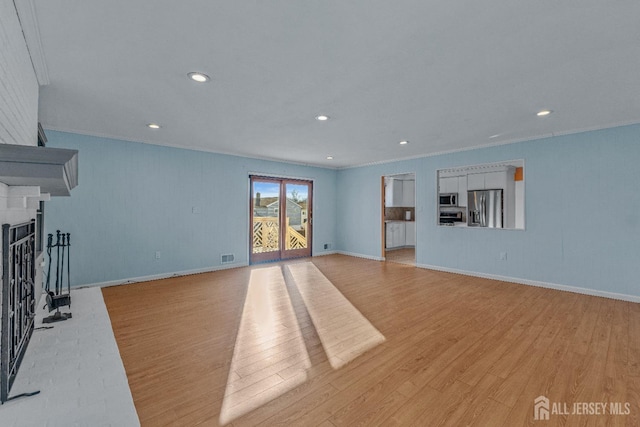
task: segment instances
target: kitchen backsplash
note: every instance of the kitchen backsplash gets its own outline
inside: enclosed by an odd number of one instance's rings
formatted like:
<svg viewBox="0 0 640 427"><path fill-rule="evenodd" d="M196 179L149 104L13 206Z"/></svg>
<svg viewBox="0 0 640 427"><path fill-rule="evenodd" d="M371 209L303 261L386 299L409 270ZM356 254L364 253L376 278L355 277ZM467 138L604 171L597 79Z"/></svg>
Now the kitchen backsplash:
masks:
<svg viewBox="0 0 640 427"><path fill-rule="evenodd" d="M405 220L405 212L410 210L411 214L410 221L415 221L415 207L385 207L385 220Z"/></svg>

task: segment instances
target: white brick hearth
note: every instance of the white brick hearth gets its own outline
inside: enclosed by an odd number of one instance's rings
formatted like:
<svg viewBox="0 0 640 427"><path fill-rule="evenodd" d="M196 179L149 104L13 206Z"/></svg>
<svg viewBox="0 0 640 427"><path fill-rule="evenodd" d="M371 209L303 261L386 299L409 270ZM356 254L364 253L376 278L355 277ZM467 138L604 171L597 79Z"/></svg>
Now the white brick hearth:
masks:
<svg viewBox="0 0 640 427"><path fill-rule="evenodd" d="M72 310L65 306L62 312L72 311L73 319L43 326L42 319L49 315L42 301L37 309L36 328L44 326L54 326L54 329L41 329L34 332L9 397L24 393L40 390L40 394L9 401L0 407L0 423L3 427L16 426L140 426L124 369L113 333L109 317L99 288L72 290Z"/></svg>

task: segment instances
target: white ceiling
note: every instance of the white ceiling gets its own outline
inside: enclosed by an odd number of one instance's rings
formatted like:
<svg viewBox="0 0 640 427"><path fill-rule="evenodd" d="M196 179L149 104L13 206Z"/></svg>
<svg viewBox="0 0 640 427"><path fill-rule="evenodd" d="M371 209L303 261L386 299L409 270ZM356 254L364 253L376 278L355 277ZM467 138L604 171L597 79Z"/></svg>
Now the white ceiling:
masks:
<svg viewBox="0 0 640 427"><path fill-rule="evenodd" d="M47 128L157 144L332 167L351 166L597 128L640 122L640 0L439 1L413 0L267 0L214 1L210 0L34 0L50 84L40 89L40 122ZM189 71L202 71L213 78L208 84L198 84L186 79ZM555 112L543 119L534 114L545 107ZM322 112L332 118L325 123L313 119ZM153 121L163 126L155 131L144 126ZM411 142L404 147L397 143L405 139Z"/></svg>

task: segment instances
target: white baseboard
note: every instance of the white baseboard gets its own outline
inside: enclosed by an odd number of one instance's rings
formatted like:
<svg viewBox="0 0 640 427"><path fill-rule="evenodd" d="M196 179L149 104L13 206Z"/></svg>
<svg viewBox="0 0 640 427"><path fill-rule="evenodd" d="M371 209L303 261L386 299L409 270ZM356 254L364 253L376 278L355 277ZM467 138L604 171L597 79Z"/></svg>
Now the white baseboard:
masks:
<svg viewBox="0 0 640 427"><path fill-rule="evenodd" d="M416 267L470 276L490 279L518 284L540 287L551 289L601 297L618 300L640 303L640 296L629 295L586 288L558 284L532 280L491 274L474 272L445 267L423 264L416 264Z"/></svg>
<svg viewBox="0 0 640 427"><path fill-rule="evenodd" d="M416 264L416 267L420 268L489 279L513 283L539 287L618 300L640 303L640 296L617 293L559 284L492 274L469 271L446 267L424 264ZM174 272L101 282L74 287L74 289L79 289L93 287L105 287L136 283L210 272L234 268L244 267L248 266L248 263L234 264ZM314 256L323 256L337 254L378 261L384 261L384 257L380 257L337 250L314 254Z"/></svg>
<svg viewBox="0 0 640 427"><path fill-rule="evenodd" d="M228 269L248 266L248 263L239 263L237 264L233 264L211 267L207 267L199 269L188 270L176 272L165 273L154 275L143 276L96 283L83 285L72 288L75 289L79 289L93 287L106 287L143 282L183 276L204 273Z"/></svg>
<svg viewBox="0 0 640 427"><path fill-rule="evenodd" d="M331 255L339 253L340 252L333 250L329 250L331 251L324 251L320 253L315 253L311 256L315 257Z"/></svg>
<svg viewBox="0 0 640 427"><path fill-rule="evenodd" d="M250 264L246 263L231 264L222 266L209 267L198 269L189 270L152 275L129 278L115 280L82 285L80 286L74 287L74 289L78 289L94 287L107 287L157 280L174 277L211 272L233 268L245 267ZM341 252L332 250L314 254L313 257L337 254ZM367 256L359 256L363 258Z"/></svg>
<svg viewBox="0 0 640 427"><path fill-rule="evenodd" d="M95 287L106 287L150 281L196 274L211 272L233 268L245 267L250 264L246 263L241 263L197 269L174 272L164 273L160 274L121 279L115 280L82 285L72 288L77 289ZM325 256L339 253L339 251L328 251L312 255L315 256Z"/></svg>
<svg viewBox="0 0 640 427"><path fill-rule="evenodd" d="M361 254L338 250L334 253L350 256L361 258L378 261L384 261L383 257Z"/></svg>

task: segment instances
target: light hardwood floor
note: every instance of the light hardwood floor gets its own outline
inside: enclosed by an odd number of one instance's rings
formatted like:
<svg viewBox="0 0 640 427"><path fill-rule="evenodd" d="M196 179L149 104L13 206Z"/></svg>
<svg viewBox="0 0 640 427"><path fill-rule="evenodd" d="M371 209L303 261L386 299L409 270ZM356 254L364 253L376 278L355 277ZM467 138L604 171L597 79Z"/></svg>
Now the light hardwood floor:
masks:
<svg viewBox="0 0 640 427"><path fill-rule="evenodd" d="M249 425L450 425L509 426L532 425L640 425L640 305L626 302L426 270L402 265L336 255L258 266L102 289L142 426ZM543 395L572 409L574 402L618 402L631 404L629 415L550 415L550 421L534 421L534 398Z"/></svg>
<svg viewBox="0 0 640 427"><path fill-rule="evenodd" d="M415 248L400 248L402 249L386 250L385 257L386 262L393 262L403 264L411 265L415 266L416 262L415 255Z"/></svg>

